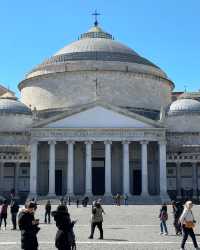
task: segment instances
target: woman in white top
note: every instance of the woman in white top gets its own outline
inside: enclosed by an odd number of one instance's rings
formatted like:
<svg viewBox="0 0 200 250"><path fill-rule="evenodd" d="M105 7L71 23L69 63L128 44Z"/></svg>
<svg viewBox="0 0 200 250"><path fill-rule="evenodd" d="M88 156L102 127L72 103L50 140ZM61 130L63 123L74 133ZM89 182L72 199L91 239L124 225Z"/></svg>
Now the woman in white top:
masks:
<svg viewBox="0 0 200 250"><path fill-rule="evenodd" d="M194 228L196 222L193 215L192 210L192 201L188 201L185 203L185 207L183 212L179 219L180 223L181 223L183 232L183 236L181 246L181 250L184 250L185 244L187 240L189 234L192 239L195 249L200 249L198 246L195 235L193 230L193 226Z"/></svg>

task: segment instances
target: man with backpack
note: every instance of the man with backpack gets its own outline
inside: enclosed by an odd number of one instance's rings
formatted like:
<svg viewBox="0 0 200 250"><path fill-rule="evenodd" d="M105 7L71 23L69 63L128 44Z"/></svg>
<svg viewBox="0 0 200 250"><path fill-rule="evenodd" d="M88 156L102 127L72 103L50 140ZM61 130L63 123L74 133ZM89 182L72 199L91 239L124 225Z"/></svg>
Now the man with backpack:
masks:
<svg viewBox="0 0 200 250"><path fill-rule="evenodd" d="M95 201L93 204L92 208L92 212L91 227L91 233L89 237L89 239L93 239L94 232L96 227L97 226L100 232L100 238L98 239L103 239L103 230L102 226L103 220L103 212L105 215L105 213L99 201Z"/></svg>
<svg viewBox="0 0 200 250"><path fill-rule="evenodd" d="M75 221L71 221L70 216L67 209L65 205L59 205L56 210L52 212L52 217L53 215L55 222L56 220L56 226L58 229L56 235L55 241L55 245L58 250L75 250L76 248L75 235L73 230L74 224L77 222Z"/></svg>

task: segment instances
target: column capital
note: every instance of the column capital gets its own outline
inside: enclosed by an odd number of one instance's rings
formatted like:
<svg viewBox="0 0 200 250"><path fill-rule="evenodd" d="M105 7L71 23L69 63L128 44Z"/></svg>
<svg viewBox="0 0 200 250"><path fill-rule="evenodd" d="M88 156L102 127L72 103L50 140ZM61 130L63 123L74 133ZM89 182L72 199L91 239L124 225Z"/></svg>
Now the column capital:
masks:
<svg viewBox="0 0 200 250"><path fill-rule="evenodd" d="M141 143L139 144L143 145L147 145L149 142L150 141L143 140L139 142Z"/></svg>
<svg viewBox="0 0 200 250"><path fill-rule="evenodd" d="M55 145L57 143L56 140L50 140L49 139L48 144L54 144Z"/></svg>
<svg viewBox="0 0 200 250"><path fill-rule="evenodd" d="M92 140L88 140L83 142L87 145L88 144L92 145L93 143L93 141Z"/></svg>
<svg viewBox="0 0 200 250"><path fill-rule="evenodd" d="M130 144L130 141L126 140L124 140L121 142L124 146L124 144Z"/></svg>
<svg viewBox="0 0 200 250"><path fill-rule="evenodd" d="M106 140L105 139L104 144L110 144L111 145L112 144L112 140Z"/></svg>
<svg viewBox="0 0 200 250"><path fill-rule="evenodd" d="M158 141L158 144L161 145L166 145L167 143L167 141L165 140L162 140Z"/></svg>
<svg viewBox="0 0 200 250"><path fill-rule="evenodd" d="M34 144L38 145L39 141L36 139L31 139L30 143L32 144L30 145Z"/></svg>
<svg viewBox="0 0 200 250"><path fill-rule="evenodd" d="M68 140L67 139L66 144L75 144L75 141L73 140Z"/></svg>

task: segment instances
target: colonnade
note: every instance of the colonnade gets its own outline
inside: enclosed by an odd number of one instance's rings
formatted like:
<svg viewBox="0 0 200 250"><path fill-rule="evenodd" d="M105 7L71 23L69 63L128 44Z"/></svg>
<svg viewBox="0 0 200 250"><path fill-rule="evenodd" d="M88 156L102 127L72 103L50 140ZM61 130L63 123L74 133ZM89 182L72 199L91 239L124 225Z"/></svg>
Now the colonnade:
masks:
<svg viewBox="0 0 200 250"><path fill-rule="evenodd" d="M166 141L158 141L159 149L159 157L160 189L160 195L165 197L167 194L166 164ZM66 141L68 150L67 151L68 158L67 175L67 195L74 196L74 146L76 142L73 140ZM37 195L37 177L38 171L37 167L38 159L38 145L39 141L33 141L31 144L31 157L30 180L30 195ZM92 146L94 142L90 140L85 142L86 161L85 190L85 195L92 196ZM123 147L123 193L129 195L130 195L130 177L129 154L129 144L132 142L125 140L121 142ZM142 184L142 196L148 196L148 170L147 149L148 141L140 141L141 147L141 162ZM111 182L112 184L111 175L111 150L112 140L104 140L105 148L105 196L111 196ZM49 189L48 196L55 196L55 147L57 141L53 140L48 141L49 145Z"/></svg>

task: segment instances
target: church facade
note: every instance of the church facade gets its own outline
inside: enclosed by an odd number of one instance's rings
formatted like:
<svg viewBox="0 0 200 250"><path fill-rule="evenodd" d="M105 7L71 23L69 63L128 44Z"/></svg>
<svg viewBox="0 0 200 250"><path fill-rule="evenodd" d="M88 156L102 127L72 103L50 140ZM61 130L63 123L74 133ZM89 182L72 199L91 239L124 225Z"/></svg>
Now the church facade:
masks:
<svg viewBox="0 0 200 250"><path fill-rule="evenodd" d="M200 93L182 93L173 92L174 84L160 68L125 45L114 40L111 34L104 32L97 23L88 31L81 35L80 39L66 46L27 74L25 78L18 86L21 94L20 101L15 97L14 93L0 85L0 195L5 196L13 189L18 196L51 197L67 195L74 196L92 196L111 197L117 194L126 194L133 199L144 202L153 201L157 202L166 201L170 198L179 198L190 197L198 200L200 185L200 155L199 151L200 139Z"/></svg>

